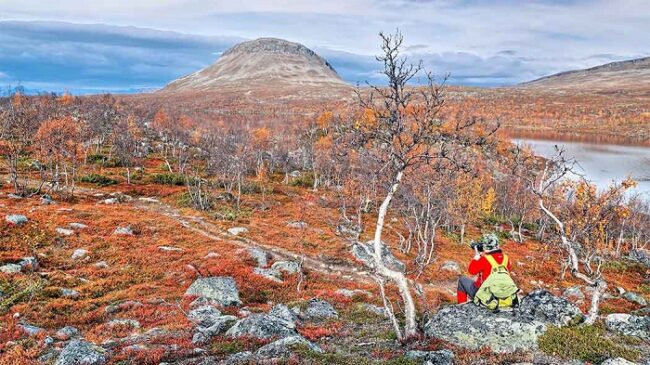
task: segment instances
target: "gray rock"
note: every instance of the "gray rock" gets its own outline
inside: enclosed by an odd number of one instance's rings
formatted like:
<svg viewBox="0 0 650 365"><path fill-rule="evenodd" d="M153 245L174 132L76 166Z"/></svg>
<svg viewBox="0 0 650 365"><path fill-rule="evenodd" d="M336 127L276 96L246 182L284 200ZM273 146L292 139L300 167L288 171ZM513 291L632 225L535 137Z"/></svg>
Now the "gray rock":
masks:
<svg viewBox="0 0 650 365"><path fill-rule="evenodd" d="M161 251L166 252L180 252L185 251L181 248L172 246L160 246L158 247Z"/></svg>
<svg viewBox="0 0 650 365"><path fill-rule="evenodd" d="M257 262L258 267L267 267L270 256L268 253L260 249L256 248L248 248L248 252L251 257Z"/></svg>
<svg viewBox="0 0 650 365"><path fill-rule="evenodd" d="M24 257L19 261L18 265L20 265L22 269L22 270L27 271L33 271L31 272L38 270L39 266L39 264L36 258L34 257Z"/></svg>
<svg viewBox="0 0 650 365"><path fill-rule="evenodd" d="M483 347L489 347L494 353L510 353L520 350L526 351L537 350L537 338L544 333L547 328L545 324L539 321L520 317L507 312L496 313L471 303L463 305L447 306L434 315L424 327L426 337L440 339L451 343L457 346L473 350L477 350Z"/></svg>
<svg viewBox="0 0 650 365"><path fill-rule="evenodd" d="M59 340L66 341L72 338L77 337L80 335L79 331L77 328L70 326L65 326L57 331L54 336L55 338Z"/></svg>
<svg viewBox="0 0 650 365"><path fill-rule="evenodd" d="M361 303L361 308L368 312L373 313L381 317L388 318L388 313L387 313L385 308L381 307L371 304L363 303L362 305Z"/></svg>
<svg viewBox="0 0 650 365"><path fill-rule="evenodd" d="M125 227L117 227L113 233L115 235L127 235L131 236L134 235L134 232L131 226L127 226Z"/></svg>
<svg viewBox="0 0 650 365"><path fill-rule="evenodd" d="M35 336L41 333L44 333L45 331L44 329L30 324L24 323L18 325L18 327L22 329L30 337Z"/></svg>
<svg viewBox="0 0 650 365"><path fill-rule="evenodd" d="M236 322L226 333L227 336L236 338L237 337L245 337L249 336L261 339L282 338L298 335L295 329L295 324L280 318L263 313L250 314L251 315Z"/></svg>
<svg viewBox="0 0 650 365"><path fill-rule="evenodd" d="M212 306L208 305L204 305L193 309L188 313L188 319L193 322L202 327L209 327L213 325L216 321L222 315L220 311Z"/></svg>
<svg viewBox="0 0 650 365"><path fill-rule="evenodd" d="M278 304L273 307L269 313L269 315L277 317L291 323L295 323L298 319L298 316L290 309L285 305L283 304Z"/></svg>
<svg viewBox="0 0 650 365"><path fill-rule="evenodd" d="M297 347L304 347L314 352L321 353L323 352L321 348L307 340L301 336L296 335L277 340L264 346L257 350L256 356L261 359L274 359L285 358L291 355L295 351Z"/></svg>
<svg viewBox="0 0 650 365"><path fill-rule="evenodd" d="M638 337L645 340L650 340L650 317L644 317L631 315L629 314L617 313L615 314L611 314L606 317L605 322L606 328L611 331L617 332L624 335Z"/></svg>
<svg viewBox="0 0 650 365"><path fill-rule="evenodd" d="M533 320L537 320L548 324L552 324L558 326L574 325L583 322L585 318L579 308L565 299L553 295L547 291L543 290L535 290L527 296L523 298L518 309L518 315Z"/></svg>
<svg viewBox="0 0 650 365"><path fill-rule="evenodd" d="M8 274L14 274L19 273L22 271L22 267L20 265L16 264L6 264L1 266L0 267L0 272L2 272Z"/></svg>
<svg viewBox="0 0 650 365"><path fill-rule="evenodd" d="M236 236L237 236L243 233L247 233L248 231L248 229L244 227L232 227L227 230L229 234Z"/></svg>
<svg viewBox="0 0 650 365"><path fill-rule="evenodd" d="M352 253L354 257L370 268L375 268L373 252L374 252L373 241L369 241L365 243L355 243L352 247ZM381 252L382 260L386 267L396 271L405 272L406 268L405 264L398 260L392 253L386 244L382 242Z"/></svg>
<svg viewBox="0 0 650 365"><path fill-rule="evenodd" d="M73 230L59 227L55 229L56 233L62 236L71 236L75 233Z"/></svg>
<svg viewBox="0 0 650 365"><path fill-rule="evenodd" d="M329 303L321 299L311 299L308 303L304 313L305 319L316 320L333 319L338 318L338 313L334 307Z"/></svg>
<svg viewBox="0 0 650 365"><path fill-rule="evenodd" d="M84 249L76 249L73 253L71 257L73 260L77 261L86 259L88 257L89 251Z"/></svg>
<svg viewBox="0 0 650 365"><path fill-rule="evenodd" d="M576 301L580 301L585 299L585 296L581 289L581 286L574 286L568 288L563 292L562 296L567 299L569 300Z"/></svg>
<svg viewBox="0 0 650 365"><path fill-rule="evenodd" d="M253 269L253 272L258 275L265 277L266 279L280 283L282 282L282 276L281 272L271 268L261 268L257 267Z"/></svg>
<svg viewBox="0 0 650 365"><path fill-rule="evenodd" d="M283 272L289 274L294 274L299 272L300 268L299 263L292 261L278 261L274 263L273 263L271 267L272 269Z"/></svg>
<svg viewBox="0 0 650 365"><path fill-rule="evenodd" d="M80 223L72 222L74 223L70 223L68 226L74 229L83 229L87 228L87 225Z"/></svg>
<svg viewBox="0 0 650 365"><path fill-rule="evenodd" d="M235 280L231 277L209 277L196 279L187 290L185 294L204 298L212 300L222 306L237 306L242 305L239 296L239 292Z"/></svg>
<svg viewBox="0 0 650 365"><path fill-rule="evenodd" d="M226 315L215 318L212 322L210 326L199 326L195 329L195 333L193 337L193 343L198 344L203 344L207 342L211 337L224 333L234 325L238 319L237 317L230 315Z"/></svg>
<svg viewBox="0 0 650 365"><path fill-rule="evenodd" d="M65 288L61 288L60 287L59 292L62 297L71 298L76 298L79 296L79 292L73 289Z"/></svg>
<svg viewBox="0 0 650 365"><path fill-rule="evenodd" d="M142 302L130 300L126 300L124 301L120 301L107 305L104 310L105 312L110 314L115 313L122 311L130 310L130 309L143 306Z"/></svg>
<svg viewBox="0 0 650 365"><path fill-rule="evenodd" d="M608 359L601 363L601 365L638 365L623 358L619 358L621 357L617 358L612 358Z"/></svg>
<svg viewBox="0 0 650 365"><path fill-rule="evenodd" d="M452 351L444 349L445 350L433 351L419 351L415 350L409 351L404 355L408 359L421 361L426 364L441 365L452 365L454 360L455 355Z"/></svg>
<svg viewBox="0 0 650 365"><path fill-rule="evenodd" d="M357 295L365 296L370 297L372 296L372 293L368 291L364 290L354 289L356 290L343 289L339 289L335 292L346 297L351 298Z"/></svg>
<svg viewBox="0 0 650 365"><path fill-rule="evenodd" d="M646 267L650 267L650 250L638 249L636 250L632 250L629 254L629 258L634 261L638 262L646 266Z"/></svg>
<svg viewBox="0 0 650 365"><path fill-rule="evenodd" d="M308 225L306 222L302 221L292 221L287 224L287 227L292 228L299 229L303 229L308 227Z"/></svg>
<svg viewBox="0 0 650 365"><path fill-rule="evenodd" d="M101 348L85 340L73 339L64 347L54 365L100 365L105 363L106 361L105 351Z"/></svg>
<svg viewBox="0 0 650 365"><path fill-rule="evenodd" d="M6 222L19 226L27 223L28 222L28 218L26 216L22 215L14 214L10 214L5 217Z"/></svg>
<svg viewBox="0 0 650 365"><path fill-rule="evenodd" d="M94 262L93 266L100 269L108 268L109 266L107 262L105 261L99 261L95 263Z"/></svg>
<svg viewBox="0 0 650 365"><path fill-rule="evenodd" d="M458 263L454 261L448 260L449 261L445 261L441 267L441 270L447 271L455 273L460 273L461 269Z"/></svg>
<svg viewBox="0 0 650 365"><path fill-rule="evenodd" d="M252 352L248 351L243 351L245 352L240 352L232 355L225 360L224 365L247 365L253 363L253 361L255 361L254 355Z"/></svg>
<svg viewBox="0 0 650 365"><path fill-rule="evenodd" d="M638 294L631 292L628 291L622 294L622 298L626 299L627 300L638 304L642 306L647 306L647 302L646 299Z"/></svg>
<svg viewBox="0 0 650 365"><path fill-rule="evenodd" d="M106 324L110 327L131 327L129 328L137 329L141 327L140 322L136 320L132 319L113 319Z"/></svg>
<svg viewBox="0 0 650 365"><path fill-rule="evenodd" d="M43 195L40 199L40 203L43 205L51 205L55 204L55 201L48 195Z"/></svg>

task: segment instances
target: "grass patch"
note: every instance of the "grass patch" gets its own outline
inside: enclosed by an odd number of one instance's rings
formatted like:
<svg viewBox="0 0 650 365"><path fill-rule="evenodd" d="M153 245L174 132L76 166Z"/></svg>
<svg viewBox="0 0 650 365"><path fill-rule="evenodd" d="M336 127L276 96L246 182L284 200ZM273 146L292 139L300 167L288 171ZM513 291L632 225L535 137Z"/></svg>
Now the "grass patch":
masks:
<svg viewBox="0 0 650 365"><path fill-rule="evenodd" d="M100 174L96 174L95 173L91 174L85 175L81 177L80 181L84 183L94 184L98 186L103 187L117 184L118 182L115 180L106 176Z"/></svg>
<svg viewBox="0 0 650 365"><path fill-rule="evenodd" d="M151 182L162 185L183 186L186 182L186 177L180 174L168 173L163 173L161 174L156 174L151 177Z"/></svg>
<svg viewBox="0 0 650 365"><path fill-rule="evenodd" d="M623 344L631 344L632 342L623 336L616 336L612 338L607 337L604 329L599 326L584 326L559 328L551 326L544 335L539 338L539 347L543 352L566 359L578 359L586 362L599 363L609 358L621 357L631 361L635 361L639 359L640 353L636 350L627 347Z"/></svg>

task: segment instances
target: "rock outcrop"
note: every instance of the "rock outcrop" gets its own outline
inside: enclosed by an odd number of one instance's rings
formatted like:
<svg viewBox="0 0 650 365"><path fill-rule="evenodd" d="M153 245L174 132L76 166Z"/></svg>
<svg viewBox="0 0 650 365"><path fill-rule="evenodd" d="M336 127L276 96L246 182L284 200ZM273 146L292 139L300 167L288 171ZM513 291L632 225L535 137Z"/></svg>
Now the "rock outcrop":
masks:
<svg viewBox="0 0 650 365"><path fill-rule="evenodd" d="M278 317L263 313L255 313L237 321L226 333L227 336L232 337L253 337L261 339L282 338L298 335L295 329L295 324Z"/></svg>
<svg viewBox="0 0 650 365"><path fill-rule="evenodd" d="M54 365L103 365L106 361L106 357L103 349L87 341L79 339L72 340L64 347Z"/></svg>
<svg viewBox="0 0 650 365"><path fill-rule="evenodd" d="M222 306L237 306L242 305L239 296L239 292L235 280L231 277L209 277L196 279L187 290L185 295L189 295L207 299L215 302Z"/></svg>
<svg viewBox="0 0 650 365"><path fill-rule="evenodd" d="M374 252L373 241L369 241L365 243L358 242L352 246L352 253L355 258L360 261L370 268L375 268L373 253ZM389 268L396 271L405 272L406 268L405 264L398 260L393 254L386 244L382 242L381 255L384 264Z"/></svg>
<svg viewBox="0 0 650 365"><path fill-rule="evenodd" d="M619 313L615 314L611 314L606 317L605 322L606 328L611 331L617 332L623 335L638 337L647 341L650 340L650 317L635 316L628 314Z"/></svg>

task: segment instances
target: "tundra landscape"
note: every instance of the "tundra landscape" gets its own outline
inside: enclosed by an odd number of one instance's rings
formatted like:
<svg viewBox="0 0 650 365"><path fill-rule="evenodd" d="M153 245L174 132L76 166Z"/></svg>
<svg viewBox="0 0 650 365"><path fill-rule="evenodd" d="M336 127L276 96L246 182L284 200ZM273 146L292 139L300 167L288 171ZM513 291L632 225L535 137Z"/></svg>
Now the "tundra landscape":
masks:
<svg viewBox="0 0 650 365"><path fill-rule="evenodd" d="M322 55L298 42L268 36L239 41L217 56L215 62L146 92L81 93L11 88L0 100L0 365L217 364L650 364L650 57L624 60L507 85L481 86L453 82L453 74L434 74L409 51L409 34L398 29L375 35L373 64L382 82L351 83ZM489 301L482 301L480 291L503 273L517 286L508 298L499 296L496 283ZM480 275L474 292L464 293L462 276ZM487 275L472 268L488 255ZM6 61L0 53L0 82Z"/></svg>

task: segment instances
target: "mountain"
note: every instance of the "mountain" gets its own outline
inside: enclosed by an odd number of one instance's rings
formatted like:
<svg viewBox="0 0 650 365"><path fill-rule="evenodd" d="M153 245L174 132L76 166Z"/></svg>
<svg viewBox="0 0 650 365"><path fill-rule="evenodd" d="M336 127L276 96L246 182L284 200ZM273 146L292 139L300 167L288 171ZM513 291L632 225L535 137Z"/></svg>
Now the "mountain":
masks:
<svg viewBox="0 0 650 365"><path fill-rule="evenodd" d="M639 92L650 93L650 57L616 62L581 70L568 71L545 77L518 85L524 88L535 88L567 90L593 91L610 93L615 92Z"/></svg>
<svg viewBox="0 0 650 365"><path fill-rule="evenodd" d="M342 90L350 88L327 61L304 45L274 38L261 38L238 44L224 52L217 62L210 66L194 73L173 81L160 91L164 93L195 92L265 92L274 94L284 92L295 92L299 89L314 91L314 87L325 93L329 90Z"/></svg>

